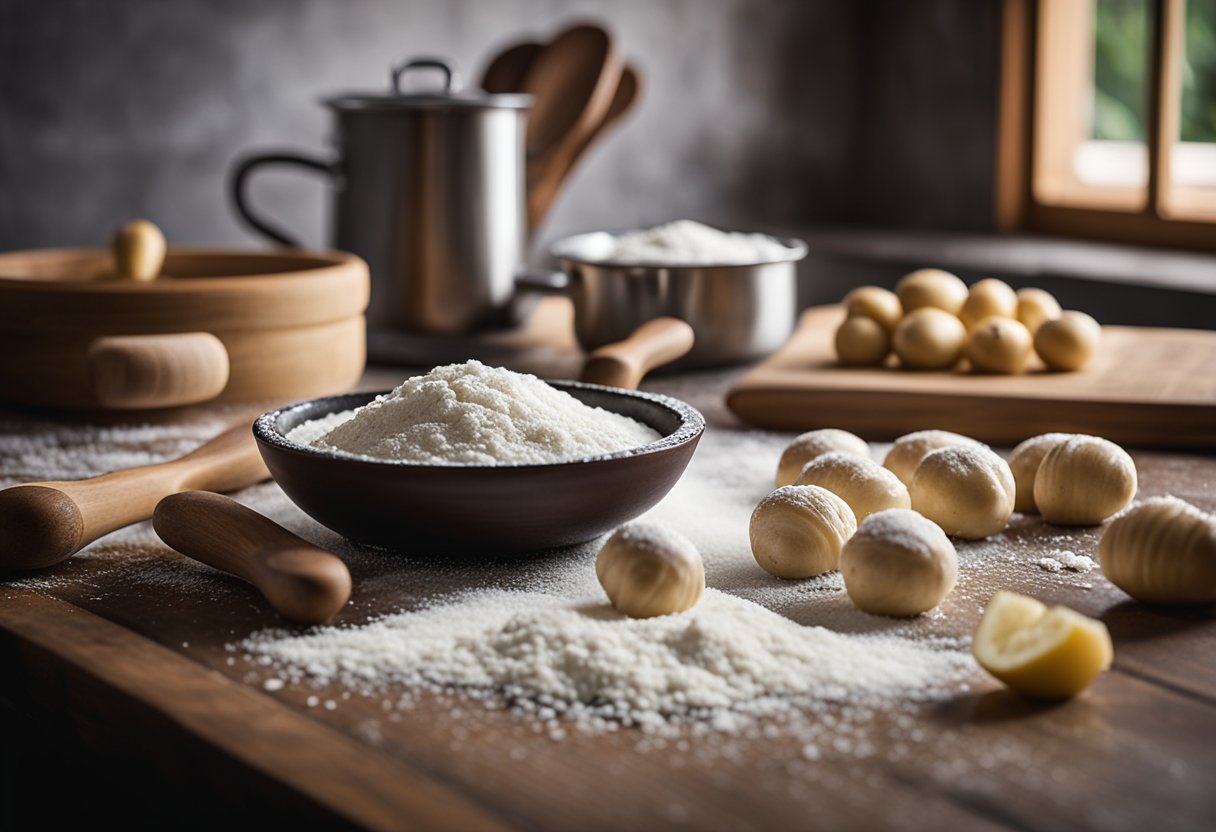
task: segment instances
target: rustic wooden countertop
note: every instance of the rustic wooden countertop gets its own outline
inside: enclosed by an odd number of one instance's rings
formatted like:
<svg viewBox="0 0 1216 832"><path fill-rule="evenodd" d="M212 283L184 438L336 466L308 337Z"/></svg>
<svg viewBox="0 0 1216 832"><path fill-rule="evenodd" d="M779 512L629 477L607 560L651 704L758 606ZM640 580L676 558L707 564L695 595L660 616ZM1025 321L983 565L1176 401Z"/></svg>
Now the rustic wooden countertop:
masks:
<svg viewBox="0 0 1216 832"><path fill-rule="evenodd" d="M1049 582L1028 570L1004 584L1105 620L1115 640L1115 664L1085 695L1058 705L1034 704L985 682L952 701L902 711L898 719L875 714L868 752L837 748L811 758L779 731L708 747L708 739L649 740L634 728L596 737L571 732L558 742L504 711L486 711L442 697L418 697L410 710L388 714L383 702L331 689L263 689L265 675L234 659L227 645L254 630L280 624L255 592L236 580L208 577L198 593L168 581L163 593L149 591L149 572L136 583L123 571L124 558L146 558L158 544L150 532L138 552L111 551L70 561L46 573L0 581L0 697L25 737L64 743L64 755L87 749L101 765L131 770L145 799L232 819L237 827L256 818L318 826L458 829L582 829L686 827L692 829L880 828L993 829L1212 829L1216 818L1216 622L1213 610L1168 610L1135 604L1106 584L1099 573ZM1135 453L1143 496L1168 492L1216 511L1216 458L1180 454ZM646 387L690 399L718 429L738 427L720 403L737 370L654 378ZM1030 523L1009 529L1009 547L1029 557L1046 541L1092 555L1098 536ZM360 594L357 568L355 602L341 618L352 622L394 607L393 581L376 580L373 591ZM971 633L980 612L973 601L944 610L959 633ZM375 370L365 380L367 387L391 386L401 370ZM67 803L87 772L55 786ZM0 477L21 475L0 458ZM141 806L133 805L123 819L140 818Z"/></svg>

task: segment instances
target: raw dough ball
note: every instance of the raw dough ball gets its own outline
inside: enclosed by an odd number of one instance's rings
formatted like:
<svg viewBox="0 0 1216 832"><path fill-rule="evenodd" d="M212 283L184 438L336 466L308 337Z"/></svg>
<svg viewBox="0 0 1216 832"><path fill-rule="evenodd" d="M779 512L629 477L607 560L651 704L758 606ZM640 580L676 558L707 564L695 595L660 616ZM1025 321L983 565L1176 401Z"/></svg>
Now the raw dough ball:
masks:
<svg viewBox="0 0 1216 832"><path fill-rule="evenodd" d="M1090 315L1076 311L1066 311L1057 319L1045 322L1039 327L1034 337L1034 347L1038 355L1049 368L1058 371L1073 371L1083 368L1091 360L1097 349L1101 336L1101 327Z"/></svg>
<svg viewBox="0 0 1216 832"><path fill-rule="evenodd" d="M1114 584L1138 600L1150 603L1186 605L1216 603L1216 516L1205 514L1186 502L1172 497L1157 497L1136 505L1116 518L1105 531L1099 543L1100 565L1105 576Z"/></svg>
<svg viewBox="0 0 1216 832"><path fill-rule="evenodd" d="M965 347L966 354L974 369L982 372L1002 374L1015 374L1021 372L1032 350L1032 336L1023 324L1011 318L992 316L978 322L968 336Z"/></svg>
<svg viewBox="0 0 1216 832"><path fill-rule="evenodd" d="M750 522L750 541L753 554L759 566L777 577L791 579L812 577L838 568L841 548L857 529L853 512L841 498L820 486L782 486L762 500L753 512Z"/></svg>
<svg viewBox="0 0 1216 832"><path fill-rule="evenodd" d="M924 307L932 307L944 310L957 316L968 295L967 285L956 276L941 269L927 268L914 271L900 279L896 286L896 293L905 314Z"/></svg>
<svg viewBox="0 0 1216 832"><path fill-rule="evenodd" d="M678 532L660 525L648 523L634 523L619 529L607 540L597 556L596 573L613 606L626 615L636 618L646 618L684 611L692 608L699 600L705 588L703 562L694 544Z"/></svg>
<svg viewBox="0 0 1216 832"><path fill-rule="evenodd" d="M912 312L905 316L896 329L892 339L894 350L905 368L922 370L945 369L954 366L961 356L966 330L957 317L938 308L926 307Z"/></svg>
<svg viewBox="0 0 1216 832"><path fill-rule="evenodd" d="M889 332L893 330L903 315L903 308L896 294L886 289L875 286L863 286L850 291L843 300L848 317L866 317L877 321Z"/></svg>
<svg viewBox="0 0 1216 832"><path fill-rule="evenodd" d="M972 285L958 315L965 327L970 330L983 319L994 316L1014 318L1016 314L1018 301L1017 296L1011 287L1003 281L992 278L981 280Z"/></svg>
<svg viewBox="0 0 1216 832"><path fill-rule="evenodd" d="M793 484L806 464L821 455L833 451L840 451L868 459L870 455L869 447L865 440L849 432L837 429L828 428L807 432L799 435L787 446L780 459L775 483L777 487Z"/></svg>
<svg viewBox="0 0 1216 832"><path fill-rule="evenodd" d="M956 550L939 526L914 511L894 508L868 516L841 551L840 568L847 593L857 608L874 614L898 617L915 615L936 607L955 585L957 574Z"/></svg>
<svg viewBox="0 0 1216 832"><path fill-rule="evenodd" d="M1077 435L1057 444L1044 455L1034 480L1034 501L1045 521L1062 525L1098 525L1130 503L1137 491L1137 473L1133 460L1121 447L1107 440L1093 436Z"/></svg>
<svg viewBox="0 0 1216 832"><path fill-rule="evenodd" d="M868 317L858 316L848 318L839 326L835 334L835 345L837 356L842 364L860 366L880 366L890 351L890 336L882 324Z"/></svg>
<svg viewBox="0 0 1216 832"><path fill-rule="evenodd" d="M1033 514L1037 510L1034 500L1034 484L1037 472L1043 458L1051 448L1063 441L1077 435L1068 433L1047 433L1026 440L1015 447L1008 457L1008 463L1015 479L1016 490L1014 511Z"/></svg>
<svg viewBox="0 0 1216 832"><path fill-rule="evenodd" d="M1044 290L1036 288L1025 288L1017 291L1017 308L1016 317L1030 332L1033 336L1045 321L1058 319L1062 313L1061 307L1055 297Z"/></svg>
<svg viewBox="0 0 1216 832"><path fill-rule="evenodd" d="M1013 511L1015 492L1014 478L1006 462L990 449L982 446L955 446L932 451L917 466L909 488L913 508L942 527L946 533L965 539L979 539L1001 532Z"/></svg>
<svg viewBox="0 0 1216 832"><path fill-rule="evenodd" d="M891 472L870 459L842 452L831 452L818 457L807 464L796 481L795 485L814 485L825 488L840 497L850 506L859 524L870 515L883 509L910 508L910 499L906 486Z"/></svg>
<svg viewBox="0 0 1216 832"><path fill-rule="evenodd" d="M884 460L883 466L892 471L906 486L910 484L914 471L924 457L930 452L937 449L962 445L983 446L976 440L953 432L940 430L925 430L911 433L897 438Z"/></svg>

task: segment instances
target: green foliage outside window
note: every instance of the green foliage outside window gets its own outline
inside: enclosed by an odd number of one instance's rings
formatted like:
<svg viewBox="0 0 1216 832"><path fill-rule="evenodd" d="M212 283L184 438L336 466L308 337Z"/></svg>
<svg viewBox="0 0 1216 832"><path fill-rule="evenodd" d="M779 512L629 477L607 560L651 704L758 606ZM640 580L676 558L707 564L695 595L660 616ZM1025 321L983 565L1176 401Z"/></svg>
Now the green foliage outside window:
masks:
<svg viewBox="0 0 1216 832"><path fill-rule="evenodd" d="M1151 3L1147 0L1095 0L1096 14L1094 76L1096 80L1091 137L1102 140L1144 141L1152 18ZM1186 46L1182 73L1181 140L1191 142L1216 142L1216 0L1187 0L1186 29Z"/></svg>

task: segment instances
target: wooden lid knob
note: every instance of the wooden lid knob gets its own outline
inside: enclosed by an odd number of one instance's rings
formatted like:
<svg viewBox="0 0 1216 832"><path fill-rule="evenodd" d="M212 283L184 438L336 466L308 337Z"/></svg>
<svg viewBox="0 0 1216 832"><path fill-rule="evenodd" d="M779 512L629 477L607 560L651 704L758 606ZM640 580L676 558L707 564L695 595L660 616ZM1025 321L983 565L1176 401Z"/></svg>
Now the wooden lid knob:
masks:
<svg viewBox="0 0 1216 832"><path fill-rule="evenodd" d="M153 223L145 219L136 219L122 226L116 233L113 240L113 245L115 260L115 275L120 279L143 281L153 281L160 275L167 249L165 237L159 228Z"/></svg>

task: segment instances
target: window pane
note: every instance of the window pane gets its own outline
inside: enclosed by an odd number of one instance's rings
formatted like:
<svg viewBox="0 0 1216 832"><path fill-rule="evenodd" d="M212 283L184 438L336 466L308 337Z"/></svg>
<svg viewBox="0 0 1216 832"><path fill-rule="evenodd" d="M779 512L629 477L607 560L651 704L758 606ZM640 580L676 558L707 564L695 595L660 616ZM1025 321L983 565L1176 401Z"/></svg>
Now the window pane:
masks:
<svg viewBox="0 0 1216 832"><path fill-rule="evenodd" d="M1216 217L1216 0L1187 0L1186 35L1182 42L1182 98L1178 115L1178 140L1174 142L1170 154L1170 190L1166 192L1164 210L1169 217L1180 219L1211 219Z"/></svg>
<svg viewBox="0 0 1216 832"><path fill-rule="evenodd" d="M1090 138L1097 140L1145 142L1150 19L1149 0L1095 0L1095 39L1093 109Z"/></svg>
<svg viewBox="0 0 1216 832"><path fill-rule="evenodd" d="M1186 47L1182 75L1181 142L1216 143L1216 0L1188 0L1186 19Z"/></svg>
<svg viewBox="0 0 1216 832"><path fill-rule="evenodd" d="M1149 0L1094 0L1094 38L1093 69L1088 140L1081 142L1076 149L1073 158L1074 173L1080 184L1109 187L1146 187L1148 179L1148 154L1146 142L1146 119L1149 48L1151 32L1151 10Z"/></svg>
<svg viewBox="0 0 1216 832"><path fill-rule="evenodd" d="M1171 179L1178 188L1173 200L1173 208L1189 208L1202 213L1216 211L1216 0L1187 0L1185 50L1182 67L1182 93L1180 117L1180 141L1174 145L1171 160Z"/></svg>

